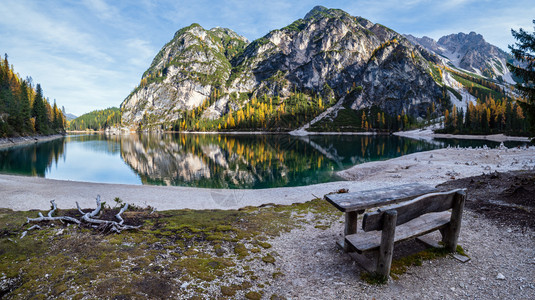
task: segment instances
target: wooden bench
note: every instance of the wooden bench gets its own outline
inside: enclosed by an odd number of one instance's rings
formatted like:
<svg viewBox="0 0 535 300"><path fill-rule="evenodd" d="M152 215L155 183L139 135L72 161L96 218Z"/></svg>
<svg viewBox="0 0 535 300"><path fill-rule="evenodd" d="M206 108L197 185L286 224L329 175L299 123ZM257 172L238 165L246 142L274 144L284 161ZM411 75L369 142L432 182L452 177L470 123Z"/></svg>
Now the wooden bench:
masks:
<svg viewBox="0 0 535 300"><path fill-rule="evenodd" d="M372 250L379 250L377 255L376 272L380 275L387 277L390 272L394 243L400 241L426 234L436 230L440 230L444 247L451 252L455 252L461 225L462 213L466 197L466 189L459 189L446 192L439 192L427 194L406 202L381 208L377 211L365 214L363 219L362 226L364 233L345 235L345 246L359 253Z"/></svg>
<svg viewBox="0 0 535 300"><path fill-rule="evenodd" d="M398 203L409 200L421 195L437 191L437 189L431 186L415 183L407 184L384 188L349 193L327 194L324 198L341 211L345 213L345 221L344 236L351 235L357 233L357 225L358 215L364 213L365 209L375 208L376 207ZM337 243L347 252L350 250L343 239Z"/></svg>

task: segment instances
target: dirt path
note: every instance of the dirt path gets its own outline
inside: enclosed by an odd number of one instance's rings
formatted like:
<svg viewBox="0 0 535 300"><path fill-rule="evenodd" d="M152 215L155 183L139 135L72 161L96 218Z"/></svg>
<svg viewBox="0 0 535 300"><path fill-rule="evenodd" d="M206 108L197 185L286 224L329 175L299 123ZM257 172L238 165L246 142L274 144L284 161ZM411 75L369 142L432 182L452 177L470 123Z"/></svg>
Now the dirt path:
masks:
<svg viewBox="0 0 535 300"><path fill-rule="evenodd" d="M321 230L309 225L291 232L269 241L278 255L276 265L285 275L284 279L266 290L266 294L275 294L288 299L518 299L531 299L535 293L535 234L533 230L496 223L469 210L465 210L459 242L471 259L468 263L463 263L451 257L447 257L430 261L423 261L423 265L410 267L407 272L395 280L391 279L387 285L370 285L361 279L360 275L363 270L335 245L335 240L341 237L343 226L341 222L325 230ZM397 244L393 252L399 251L414 244Z"/></svg>

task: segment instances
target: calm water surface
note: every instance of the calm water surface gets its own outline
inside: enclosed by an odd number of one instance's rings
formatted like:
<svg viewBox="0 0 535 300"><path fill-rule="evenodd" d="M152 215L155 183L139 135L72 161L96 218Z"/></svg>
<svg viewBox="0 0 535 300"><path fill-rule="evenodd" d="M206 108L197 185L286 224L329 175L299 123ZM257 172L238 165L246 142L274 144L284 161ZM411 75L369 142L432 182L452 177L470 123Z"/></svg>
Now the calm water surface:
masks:
<svg viewBox="0 0 535 300"><path fill-rule="evenodd" d="M288 186L298 186L340 180L334 173L360 163L391 158L412 153L451 146L474 147L486 145L490 147L499 146L495 142L471 140L436 140L432 142L420 141L394 136L372 136L330 135L299 137L287 135L219 135L197 134L138 134L111 136L97 135L73 135L52 141L0 150L0 173L15 174L67 180L109 183L164 185L223 188L262 188ZM515 146L519 143L510 143L505 146Z"/></svg>

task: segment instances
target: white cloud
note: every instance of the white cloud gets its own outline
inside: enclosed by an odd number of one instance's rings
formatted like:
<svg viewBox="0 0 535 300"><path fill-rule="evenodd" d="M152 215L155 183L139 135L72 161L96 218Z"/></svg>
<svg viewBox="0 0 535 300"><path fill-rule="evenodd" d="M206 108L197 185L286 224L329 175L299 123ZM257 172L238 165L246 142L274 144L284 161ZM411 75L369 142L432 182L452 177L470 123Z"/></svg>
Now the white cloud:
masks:
<svg viewBox="0 0 535 300"><path fill-rule="evenodd" d="M438 3L438 7L442 8L443 9L461 9L465 6L472 2L476 2L473 0L449 0L447 1L437 1Z"/></svg>
<svg viewBox="0 0 535 300"><path fill-rule="evenodd" d="M46 51L51 51L67 53L73 52L79 55L85 55L103 60L111 61L112 58L96 47L95 38L87 33L76 29L73 25L62 21L61 18L52 18L31 8L34 7L21 1L9 1L0 6L0 15L3 15L0 19L0 24L11 32L15 33L8 37L13 39L29 37L36 41L40 42L41 47Z"/></svg>
<svg viewBox="0 0 535 300"><path fill-rule="evenodd" d="M100 18L104 20L111 20L116 18L120 15L119 14L118 10L114 7L110 5L109 5L103 0L84 0L83 3L91 10L96 13L96 15Z"/></svg>
<svg viewBox="0 0 535 300"><path fill-rule="evenodd" d="M127 52L130 57L128 60L129 63L136 66L141 67L147 68L149 63L151 62L156 53L156 51L148 41L140 39L127 39L124 43L128 50Z"/></svg>

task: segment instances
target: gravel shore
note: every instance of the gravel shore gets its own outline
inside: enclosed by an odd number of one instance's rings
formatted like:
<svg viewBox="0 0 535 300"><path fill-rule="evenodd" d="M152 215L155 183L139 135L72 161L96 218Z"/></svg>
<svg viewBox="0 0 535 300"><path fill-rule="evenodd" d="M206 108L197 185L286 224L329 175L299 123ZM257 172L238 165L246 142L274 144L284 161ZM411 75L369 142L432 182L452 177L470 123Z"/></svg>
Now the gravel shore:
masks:
<svg viewBox="0 0 535 300"><path fill-rule="evenodd" d="M64 137L64 135L58 134L54 134L56 135L42 136L32 136L26 137L4 138L0 138L0 149L12 147L22 145L31 144L35 143L48 141Z"/></svg>
<svg viewBox="0 0 535 300"><path fill-rule="evenodd" d="M423 262L422 266L409 267L408 271L396 280L390 279L387 285L371 285L360 279L360 273L364 271L335 245L335 240L342 237L343 227L342 219L326 230L320 230L311 225L283 234L279 237L269 241L278 255L276 265L285 274L285 278L265 291L269 294L276 294L288 299L532 299L535 292L535 233L530 229L500 225L465 209L459 243L472 260L463 263L449 256L444 258ZM396 244L394 252L398 251L411 245Z"/></svg>

